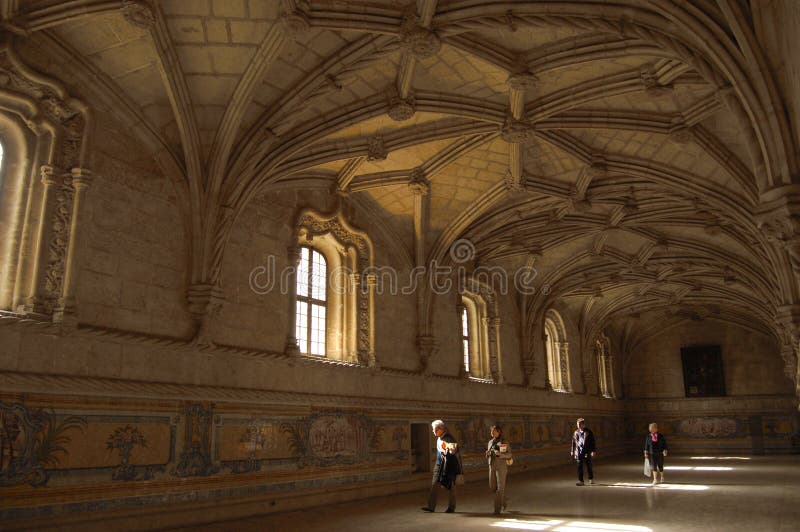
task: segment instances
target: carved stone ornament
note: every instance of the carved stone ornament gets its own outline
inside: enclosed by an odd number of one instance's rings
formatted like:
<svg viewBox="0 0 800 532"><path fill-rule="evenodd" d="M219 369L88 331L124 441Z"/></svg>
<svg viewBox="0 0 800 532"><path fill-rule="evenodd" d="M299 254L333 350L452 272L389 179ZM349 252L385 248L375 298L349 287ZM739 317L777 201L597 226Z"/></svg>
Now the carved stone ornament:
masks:
<svg viewBox="0 0 800 532"><path fill-rule="evenodd" d="M518 90L524 90L531 89L537 86L539 82L538 77L533 73L526 71L514 73L507 78L506 83L510 88Z"/></svg>
<svg viewBox="0 0 800 532"><path fill-rule="evenodd" d="M430 192L430 181L425 176L424 170L421 168L415 168L412 172L408 185L409 189L415 194L426 195Z"/></svg>
<svg viewBox="0 0 800 532"><path fill-rule="evenodd" d="M641 70L640 75L642 83L645 93L653 97L661 97L670 94L673 90L673 86L670 84L660 84L658 77L652 65L644 65Z"/></svg>
<svg viewBox="0 0 800 532"><path fill-rule="evenodd" d="M289 10L283 12L280 17L280 22L286 34L291 37L295 37L309 31L311 26L307 12L309 8L307 1L303 0L297 3L297 9Z"/></svg>
<svg viewBox="0 0 800 532"><path fill-rule="evenodd" d="M378 135L379 136L372 137L369 141L367 160L370 161L380 161L385 160L388 156L388 151L382 136Z"/></svg>
<svg viewBox="0 0 800 532"><path fill-rule="evenodd" d="M122 7L124 18L132 24L140 28L148 30L155 25L155 17L152 8L148 2L141 0L123 0Z"/></svg>
<svg viewBox="0 0 800 532"><path fill-rule="evenodd" d="M399 98L398 96L395 96L390 99L389 106L387 113L390 118L398 122L407 120L413 117L415 113L415 103L413 98L411 97L404 99Z"/></svg>
<svg viewBox="0 0 800 532"><path fill-rule="evenodd" d="M533 141L535 137L535 127L531 123L524 121L515 119L509 116L505 121L501 128L500 133L502 139L510 143L523 144L527 144Z"/></svg>
<svg viewBox="0 0 800 532"><path fill-rule="evenodd" d="M510 171L505 174L504 179L504 184L507 191L512 192L523 192L525 189L524 184L521 179L516 179Z"/></svg>
<svg viewBox="0 0 800 532"><path fill-rule="evenodd" d="M429 362L431 358L437 351L437 346L433 336L417 336L417 346L419 358L420 373L429 374Z"/></svg>
<svg viewBox="0 0 800 532"><path fill-rule="evenodd" d="M680 146L686 145L694 140L694 135L690 127L684 125L680 125L669 132L669 140L674 143Z"/></svg>
<svg viewBox="0 0 800 532"><path fill-rule="evenodd" d="M767 198L767 201L762 200L762 205L756 217L759 228L769 241L776 243L783 247L789 256L793 271L800 272L800 192L792 190L786 190L785 195L774 199ZM780 194L783 191L777 190L776 193Z"/></svg>
<svg viewBox="0 0 800 532"><path fill-rule="evenodd" d="M401 45L416 59L420 60L432 57L438 53L442 45L441 40L435 32L429 29L418 25L411 19L408 18L401 29Z"/></svg>

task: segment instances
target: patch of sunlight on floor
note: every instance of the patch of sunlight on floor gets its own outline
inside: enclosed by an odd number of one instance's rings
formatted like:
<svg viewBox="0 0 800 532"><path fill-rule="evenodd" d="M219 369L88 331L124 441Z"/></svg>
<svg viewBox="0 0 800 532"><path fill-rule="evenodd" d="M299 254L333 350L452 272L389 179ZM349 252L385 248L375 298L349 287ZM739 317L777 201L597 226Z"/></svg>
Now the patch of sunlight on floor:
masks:
<svg viewBox="0 0 800 532"><path fill-rule="evenodd" d="M641 526L616 524L612 523L597 523L576 521L566 522L563 520L535 520L506 519L494 523L490 526L496 527L523 530L530 530L560 532L653 532L650 528Z"/></svg>
<svg viewBox="0 0 800 532"><path fill-rule="evenodd" d="M751 460L751 457L727 456L723 457L709 456L695 456L689 458L695 460Z"/></svg>
<svg viewBox="0 0 800 532"><path fill-rule="evenodd" d="M706 485L680 484L667 484L669 483L653 485L652 483L616 483L608 487L639 489L651 488L656 489L678 490L693 491L701 491L710 489L710 487Z"/></svg>
<svg viewBox="0 0 800 532"><path fill-rule="evenodd" d="M651 528L633 525L625 525L609 523L602 523L580 522L575 521L553 529L553 532L652 532Z"/></svg>
<svg viewBox="0 0 800 532"><path fill-rule="evenodd" d="M533 521L514 519L504 519L504 520L493 523L490 525L494 527L524 530L551 530L553 526L557 526L565 522L562 520L553 520L545 521L541 520L537 521Z"/></svg>
<svg viewBox="0 0 800 532"><path fill-rule="evenodd" d="M706 471L730 471L735 468L728 466L664 466L664 470L677 471L685 471L689 470Z"/></svg>

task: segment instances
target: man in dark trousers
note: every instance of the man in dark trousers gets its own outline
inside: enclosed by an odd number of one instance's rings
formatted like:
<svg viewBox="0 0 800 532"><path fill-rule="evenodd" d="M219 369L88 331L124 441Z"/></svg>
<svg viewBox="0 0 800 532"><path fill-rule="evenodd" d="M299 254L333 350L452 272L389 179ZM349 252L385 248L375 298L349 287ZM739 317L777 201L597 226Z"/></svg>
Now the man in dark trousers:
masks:
<svg viewBox="0 0 800 532"><path fill-rule="evenodd" d="M574 433L572 439L572 446L570 454L577 463L578 479L577 486L584 486L583 475L583 467L585 463L588 474L588 481L590 485L594 484L593 479L593 474L592 459L596 453L595 438L592 431L585 426L585 422L582 417L577 420L577 429Z"/></svg>
<svg viewBox="0 0 800 532"><path fill-rule="evenodd" d="M436 420L431 424L434 434L437 438L436 446L437 452L436 462L434 467L428 503L422 510L428 512L435 512L439 487L443 487L449 491L447 513L454 513L456 506L456 489L455 480L457 475L461 473L460 456L457 441L447 430L443 420Z"/></svg>

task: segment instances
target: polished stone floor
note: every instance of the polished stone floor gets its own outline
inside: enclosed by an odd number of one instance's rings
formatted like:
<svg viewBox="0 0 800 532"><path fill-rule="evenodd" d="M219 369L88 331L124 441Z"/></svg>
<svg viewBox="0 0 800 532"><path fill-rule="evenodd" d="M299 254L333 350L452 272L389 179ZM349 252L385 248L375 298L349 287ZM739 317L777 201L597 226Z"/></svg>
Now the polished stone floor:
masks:
<svg viewBox="0 0 800 532"><path fill-rule="evenodd" d="M485 483L475 481L459 488L457 512L445 514L446 495L440 496L440 512L433 514L421 512L428 493L423 491L390 497L381 497L311 509L210 524L181 530L228 531L353 531L378 532L440 529L450 531L493 530L527 530L561 532L738 531L798 531L800 525L800 456L766 457L762 456L712 457L671 456L667 459L664 484L652 487L642 474L642 461L633 456L628 458L596 459L594 485L576 486L574 469L569 465L510 476L507 491L510 500L507 512L500 516L492 516L492 498Z"/></svg>

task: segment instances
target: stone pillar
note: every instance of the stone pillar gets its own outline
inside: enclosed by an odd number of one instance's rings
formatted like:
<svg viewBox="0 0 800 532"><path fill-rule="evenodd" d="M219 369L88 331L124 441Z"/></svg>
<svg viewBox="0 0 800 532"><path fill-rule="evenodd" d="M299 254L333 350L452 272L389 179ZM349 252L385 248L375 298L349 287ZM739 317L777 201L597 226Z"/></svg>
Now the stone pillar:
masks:
<svg viewBox="0 0 800 532"><path fill-rule="evenodd" d="M63 178L57 168L51 165L43 165L40 169L42 182L44 187L42 198L40 216L32 265L31 285L24 309L25 313L45 315L45 302L42 292L43 284L42 275L46 258L47 240L50 229L50 216L52 209L55 186L61 185Z"/></svg>
<svg viewBox="0 0 800 532"><path fill-rule="evenodd" d="M301 257L301 247L297 246L289 246L287 250L290 268L288 277L289 289L288 299L289 303L287 340L284 352L286 355L295 356L300 355L300 350L296 334L297 273Z"/></svg>
<svg viewBox="0 0 800 532"><path fill-rule="evenodd" d="M62 296L59 301L58 306L54 314L54 321L73 327L77 325L77 317L75 311L75 278L77 266L76 261L76 248L81 228L80 206L84 191L88 189L92 180L91 174L88 170L74 167L71 171L73 186L75 190L72 213L70 233L65 266Z"/></svg>

